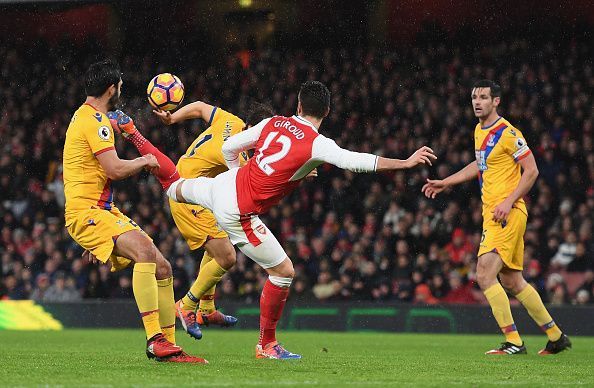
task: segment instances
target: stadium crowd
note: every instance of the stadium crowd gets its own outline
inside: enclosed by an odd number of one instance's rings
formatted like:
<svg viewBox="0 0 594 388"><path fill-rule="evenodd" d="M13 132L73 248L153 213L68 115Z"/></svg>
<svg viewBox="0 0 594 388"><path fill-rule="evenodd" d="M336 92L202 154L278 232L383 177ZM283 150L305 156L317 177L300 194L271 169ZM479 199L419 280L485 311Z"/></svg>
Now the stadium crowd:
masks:
<svg viewBox="0 0 594 388"><path fill-rule="evenodd" d="M296 265L296 278L290 298L296 301L368 300L425 303L481 303L483 298L475 284L476 253L482 232L479 184L473 181L428 201L419 189L427 177L444 177L474 160L473 130L477 121L470 106L470 84L481 78L495 79L503 86L500 113L523 131L538 161L540 177L527 199L530 216L526 235L525 274L547 303L594 303L594 241L592 237L594 206L593 47L567 42L511 40L474 53L463 46L423 45L386 51L367 49L328 49L317 52L262 50L230 54L207 64L196 52L180 50L179 55L127 54L121 58L124 108L149 138L176 161L205 124L191 121L165 129L152 115L144 93L149 78L162 71L176 73L186 85L186 102L200 99L242 116L250 100L269 102L279 114L294 114L299 86L306 79L322 80L332 91L331 113L320 129L344 148L403 158L423 143L433 147L439 158L435 167L381 175L349 173L327 165L320 167L318 178L306 180L293 194L263 217ZM0 194L0 298L46 301L76 301L89 298L132 298L130 271L110 274L109 267L92 265L81 260L81 250L64 229L64 198L61 174L62 145L71 115L84 99L83 75L96 50L90 47L73 47L67 42L54 46L39 42L27 51L15 45L0 46ZM176 298L183 294L195 276L199 254L190 252L174 225L159 183L145 173L115 184L114 203L147 232L174 267ZM256 302L266 276L239 252L237 265L226 275L217 290L217 299ZM127 159L137 156L134 149L118 139L119 154Z"/></svg>

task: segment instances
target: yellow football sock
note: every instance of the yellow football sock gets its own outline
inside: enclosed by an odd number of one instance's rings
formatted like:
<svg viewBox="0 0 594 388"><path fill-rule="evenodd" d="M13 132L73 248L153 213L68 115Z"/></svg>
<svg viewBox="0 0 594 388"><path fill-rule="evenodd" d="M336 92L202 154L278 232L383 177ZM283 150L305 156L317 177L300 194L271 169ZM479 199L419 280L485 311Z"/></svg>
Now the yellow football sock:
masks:
<svg viewBox="0 0 594 388"><path fill-rule="evenodd" d="M506 293L501 284L497 283L483 292L490 305L494 316L497 322L505 336L506 341L518 346L522 345L523 341L521 339L513 320L509 300Z"/></svg>
<svg viewBox="0 0 594 388"><path fill-rule="evenodd" d="M541 298L535 289L530 284L515 296L524 306L532 318L543 330L551 341L556 341L561 337L562 333L551 317L544 305Z"/></svg>
<svg viewBox="0 0 594 388"><path fill-rule="evenodd" d="M132 285L135 300L141 314L146 333L147 339L151 338L157 334L161 333L159 321L158 296L158 291L157 282L155 277L156 267L156 263L136 263L133 270Z"/></svg>
<svg viewBox="0 0 594 388"><path fill-rule="evenodd" d="M199 308L201 313L209 314L215 311L215 307L214 296L216 288L216 285L215 285L206 291L200 299ZM201 271L204 266L215 259L205 251L200 265Z"/></svg>
<svg viewBox="0 0 594 388"><path fill-rule="evenodd" d="M175 345L175 305L173 283L173 276L162 280L157 280L158 290L159 321L161 329L166 339Z"/></svg>
<svg viewBox="0 0 594 388"><path fill-rule="evenodd" d="M213 286L211 289L207 290L203 296L201 297L199 307L200 312L205 314L209 314L215 311L216 308L215 305L214 297L216 289L216 286Z"/></svg>
<svg viewBox="0 0 594 388"><path fill-rule="evenodd" d="M201 264L199 273L197 278L186 295L182 300L184 309L191 310L196 310L198 303L207 292L211 291L214 287L221 279L226 272L207 252L205 252Z"/></svg>

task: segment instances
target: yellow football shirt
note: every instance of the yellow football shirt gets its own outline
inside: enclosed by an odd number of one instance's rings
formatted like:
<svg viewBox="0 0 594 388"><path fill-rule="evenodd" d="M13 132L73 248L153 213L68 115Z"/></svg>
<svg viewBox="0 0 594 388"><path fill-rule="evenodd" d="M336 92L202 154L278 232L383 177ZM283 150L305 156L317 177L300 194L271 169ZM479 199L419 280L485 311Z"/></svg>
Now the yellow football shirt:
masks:
<svg viewBox="0 0 594 388"><path fill-rule="evenodd" d="M74 114L66 133L63 156L63 169L64 187L66 202L65 208L66 218L78 210L87 209L93 206L109 210L113 205L113 193L111 182L95 156L114 148L114 137L112 128L106 115L98 111L89 104L83 104Z"/></svg>
<svg viewBox="0 0 594 388"><path fill-rule="evenodd" d="M229 137L242 131L246 124L238 117L222 109L215 107L211 115L208 128L198 136L179 160L177 166L177 170L182 178L210 177L214 177L228 169L222 153L223 142ZM243 165L247 159L247 155L243 152L239 160Z"/></svg>
<svg viewBox="0 0 594 388"><path fill-rule="evenodd" d="M517 187L521 177L521 166L517 163L531 153L531 152L521 132L510 124L506 119L499 117L495 122L483 128L480 123L475 126L475 151L479 172L478 176L481 189L481 196L483 204L483 216L487 217L492 210L509 196ZM513 205L527 214L526 204L522 198Z"/></svg>

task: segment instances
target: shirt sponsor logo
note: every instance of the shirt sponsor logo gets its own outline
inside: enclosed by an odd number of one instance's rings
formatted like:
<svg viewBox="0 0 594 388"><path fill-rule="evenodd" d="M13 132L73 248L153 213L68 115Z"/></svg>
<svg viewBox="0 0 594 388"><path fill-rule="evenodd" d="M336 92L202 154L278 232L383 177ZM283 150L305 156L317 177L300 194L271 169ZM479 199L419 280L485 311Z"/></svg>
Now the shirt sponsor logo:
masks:
<svg viewBox="0 0 594 388"><path fill-rule="evenodd" d="M484 150L475 150L475 154L477 162L478 167L480 171L484 171L487 170L486 155L486 151Z"/></svg>
<svg viewBox="0 0 594 388"><path fill-rule="evenodd" d="M231 136L232 124L229 120L225 124L225 128L224 126L222 137L223 135L223 141L225 141Z"/></svg>

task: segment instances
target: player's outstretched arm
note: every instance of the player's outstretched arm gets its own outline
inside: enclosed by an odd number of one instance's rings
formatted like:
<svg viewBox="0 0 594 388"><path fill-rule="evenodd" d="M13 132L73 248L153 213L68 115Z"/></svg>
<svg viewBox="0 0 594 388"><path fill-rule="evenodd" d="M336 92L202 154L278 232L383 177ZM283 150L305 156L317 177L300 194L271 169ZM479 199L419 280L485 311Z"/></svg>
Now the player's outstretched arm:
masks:
<svg viewBox="0 0 594 388"><path fill-rule="evenodd" d="M476 161L473 161L459 171L442 180L435 180L427 179L427 183L422 188L422 192L429 198L434 198L440 193L449 187L468 181L477 177L479 171Z"/></svg>
<svg viewBox="0 0 594 388"><path fill-rule="evenodd" d="M215 107L202 101L196 101L184 106L175 112L173 113L167 111L153 110L153 113L158 116L161 121L166 125L169 125L185 121L191 119L202 119L206 121L211 121Z"/></svg>
<svg viewBox="0 0 594 388"><path fill-rule="evenodd" d="M432 161L438 159L434 154L432 149L426 146L424 146L413 153L409 158L405 160L395 159L386 158L378 156L376 171L386 171L391 170L406 169L414 167L420 164L432 165Z"/></svg>
<svg viewBox="0 0 594 388"><path fill-rule="evenodd" d="M138 173L144 168L153 169L159 168L159 163L153 154L146 154L138 158L131 160L123 160L119 158L115 150L112 149L101 153L96 156L100 164L106 173L107 177L112 180L121 180Z"/></svg>
<svg viewBox="0 0 594 388"><path fill-rule="evenodd" d="M436 158L432 150L428 147L422 147L406 160L390 159L367 153L362 153L346 150L337 145L336 142L320 134L314 141L312 152L312 159L322 162L330 163L340 168L356 172L365 172L384 171L411 168L419 164L426 164L431 165Z"/></svg>

